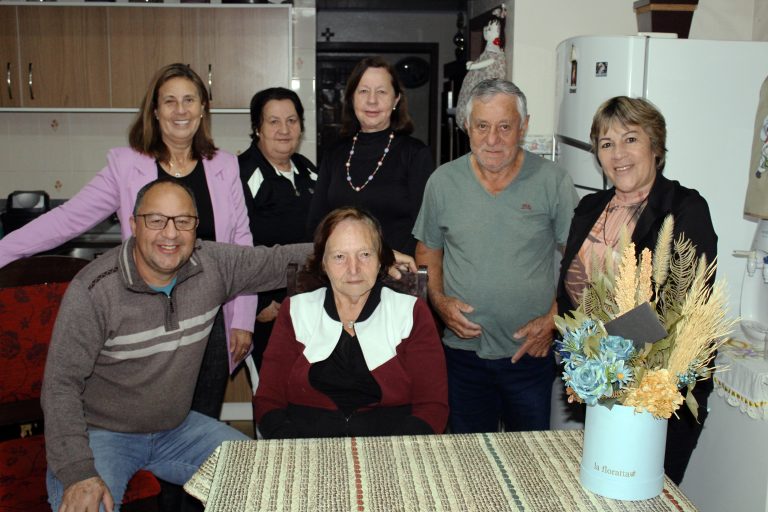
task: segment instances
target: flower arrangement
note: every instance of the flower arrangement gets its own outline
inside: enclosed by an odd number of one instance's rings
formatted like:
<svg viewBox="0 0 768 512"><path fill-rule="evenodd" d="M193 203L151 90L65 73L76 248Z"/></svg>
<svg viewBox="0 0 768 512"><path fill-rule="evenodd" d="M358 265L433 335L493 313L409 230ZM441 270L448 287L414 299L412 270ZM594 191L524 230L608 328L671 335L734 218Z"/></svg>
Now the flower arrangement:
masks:
<svg viewBox="0 0 768 512"><path fill-rule="evenodd" d="M637 412L646 411L658 418L669 418L685 401L696 417L698 406L691 392L697 381L711 377L709 364L731 330L734 321L726 318L726 301L723 282L711 285L716 268L716 262L707 263L705 256L697 259L695 246L682 236L673 241L674 220L669 215L663 223L654 252L645 248L637 258L634 244L629 242L629 237L623 232L618 248L621 259L615 264L613 250L606 251L603 260L593 259L591 277L585 288L578 308L569 315L555 317L555 323L563 338L556 344L564 364L563 378L570 401L584 402L590 405L612 402L634 407ZM655 342L640 343L609 332L605 325L647 303L667 335Z"/></svg>

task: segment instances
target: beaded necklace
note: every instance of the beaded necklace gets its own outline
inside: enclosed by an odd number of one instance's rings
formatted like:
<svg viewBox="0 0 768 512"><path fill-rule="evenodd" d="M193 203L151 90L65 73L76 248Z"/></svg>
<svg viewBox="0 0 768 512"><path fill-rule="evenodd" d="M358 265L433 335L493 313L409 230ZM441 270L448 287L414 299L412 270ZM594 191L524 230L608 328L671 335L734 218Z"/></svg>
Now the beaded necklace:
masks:
<svg viewBox="0 0 768 512"><path fill-rule="evenodd" d="M383 153L382 157L378 160L377 165L373 172L368 176L366 181L360 186L355 186L352 182L350 171L351 160L354 153L355 146L360 132L359 132L353 137L353 141L345 167L346 169L346 179L351 188L356 192L359 192L365 188L373 179L381 167L390 149L391 143L395 136L394 132L390 132L387 145Z"/></svg>

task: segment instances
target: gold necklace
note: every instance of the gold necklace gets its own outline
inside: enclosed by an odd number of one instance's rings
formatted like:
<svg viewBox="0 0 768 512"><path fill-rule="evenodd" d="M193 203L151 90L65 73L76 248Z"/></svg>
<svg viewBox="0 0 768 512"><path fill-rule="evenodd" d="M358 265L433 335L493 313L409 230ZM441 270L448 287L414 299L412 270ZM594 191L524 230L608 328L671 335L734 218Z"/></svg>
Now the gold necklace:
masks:
<svg viewBox="0 0 768 512"><path fill-rule="evenodd" d="M173 157L169 157L168 163L169 167L169 173L173 175L174 177L179 178L186 174L186 168L192 160L188 160L186 165L181 165L177 162L179 166L178 170L174 171L174 164Z"/></svg>

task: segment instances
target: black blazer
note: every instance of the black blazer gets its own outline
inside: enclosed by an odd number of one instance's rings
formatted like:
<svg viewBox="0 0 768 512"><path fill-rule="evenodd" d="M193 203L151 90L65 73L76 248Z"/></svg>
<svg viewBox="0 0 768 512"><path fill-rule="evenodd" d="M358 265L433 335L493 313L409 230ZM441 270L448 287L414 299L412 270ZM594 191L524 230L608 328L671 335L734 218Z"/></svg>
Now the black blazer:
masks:
<svg viewBox="0 0 768 512"><path fill-rule="evenodd" d="M668 214L674 215L674 236L675 240L682 233L695 244L698 257L705 254L708 262L712 262L717 255L717 236L714 229L706 200L695 190L684 187L677 182L658 174L650 191L647 204L640 216L632 236L638 256L645 247L654 250L658 235L664 220ZM558 314L561 315L576 308L565 289L564 281L567 270L596 221L615 194L614 188L584 196L575 209L562 261L557 290Z"/></svg>

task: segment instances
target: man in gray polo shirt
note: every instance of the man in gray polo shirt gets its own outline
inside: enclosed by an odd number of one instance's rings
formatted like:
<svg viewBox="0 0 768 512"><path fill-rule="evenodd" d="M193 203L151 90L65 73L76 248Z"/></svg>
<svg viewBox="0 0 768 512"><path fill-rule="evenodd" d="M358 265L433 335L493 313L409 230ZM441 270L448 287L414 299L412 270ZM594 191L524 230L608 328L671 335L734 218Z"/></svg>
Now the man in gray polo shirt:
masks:
<svg viewBox="0 0 768 512"><path fill-rule="evenodd" d="M554 253L565 245L572 215L578 199L570 177L554 164L520 148L529 120L524 94L510 81L494 79L481 82L473 90L467 103L466 128L472 152L438 168L428 182L420 212L412 234L418 239L416 263L429 266L429 299L447 327L444 336L449 383L450 426L455 433L496 431L502 419L507 430L544 430L549 428L550 394L556 370L551 345L556 311Z"/></svg>

